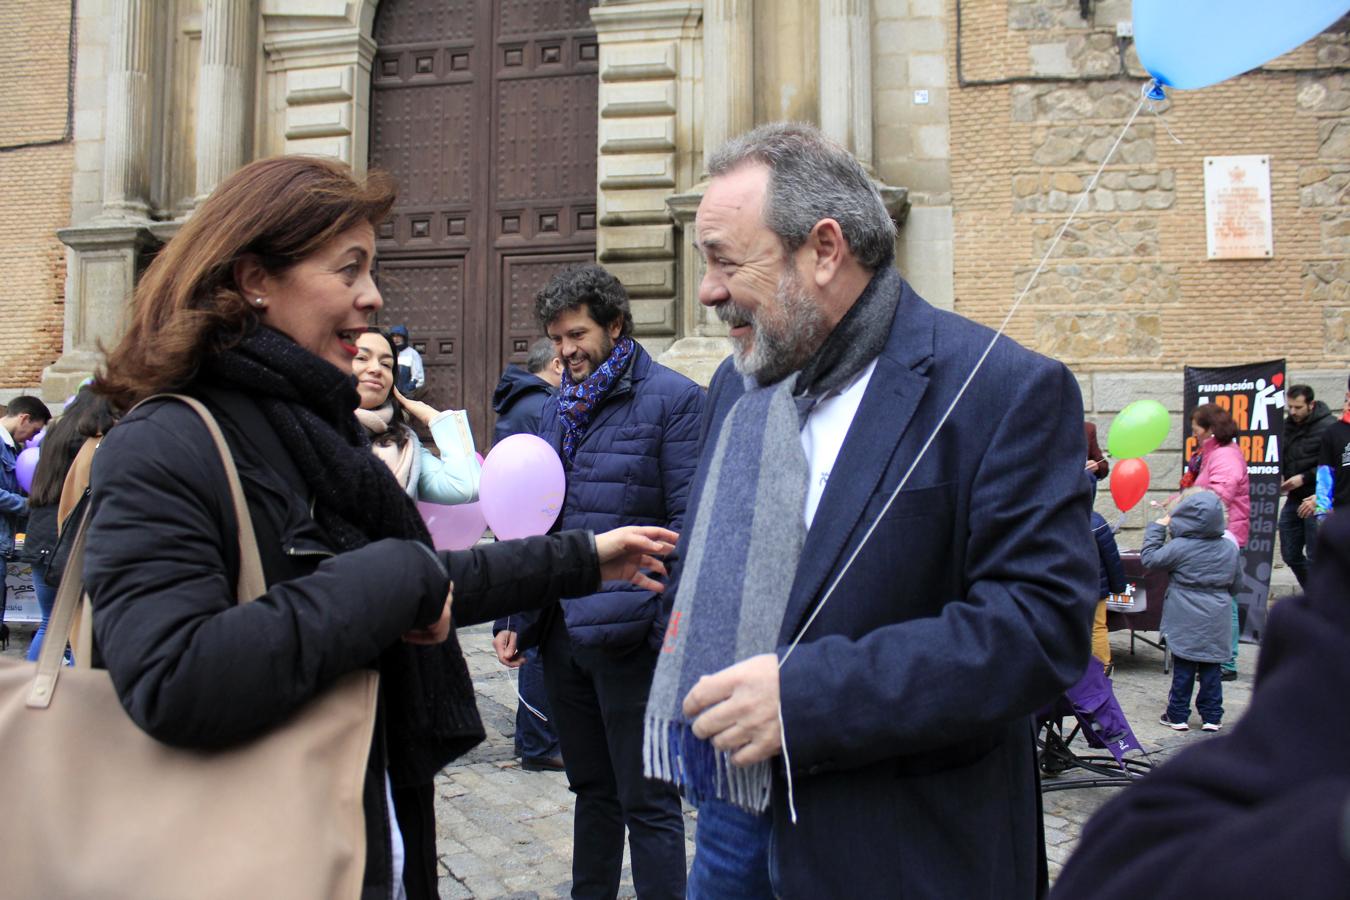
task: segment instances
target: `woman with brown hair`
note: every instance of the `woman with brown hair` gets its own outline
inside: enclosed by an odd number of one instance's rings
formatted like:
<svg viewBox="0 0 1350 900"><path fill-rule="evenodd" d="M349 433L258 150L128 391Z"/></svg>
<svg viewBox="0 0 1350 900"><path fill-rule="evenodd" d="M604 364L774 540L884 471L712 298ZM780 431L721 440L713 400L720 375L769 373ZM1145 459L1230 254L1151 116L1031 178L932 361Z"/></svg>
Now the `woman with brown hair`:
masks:
<svg viewBox="0 0 1350 900"><path fill-rule="evenodd" d="M371 449L353 413L359 402L350 370L358 338L383 302L372 277L375 226L393 205L393 189L378 175L360 183L342 164L313 158L283 157L254 162L220 184L149 267L136 290L130 327L93 385L121 411L167 390L189 394L205 402L219 421L241 477L269 589L252 602L236 606L233 590L239 570L238 528L221 464L205 425L183 403L156 399L127 412L94 457L84 584L93 602L94 662L107 668L123 705L141 728L161 741L185 747L224 748L270 731L347 672L373 667L380 671L380 705L364 790L366 857L363 897L436 896L436 861L431 782L440 768L483 738L469 675L450 626L452 578L455 622L462 625L594 590L603 577L659 587L642 569L658 573L674 534L659 528L625 528L598 535L576 531L436 555L416 507Z"/></svg>

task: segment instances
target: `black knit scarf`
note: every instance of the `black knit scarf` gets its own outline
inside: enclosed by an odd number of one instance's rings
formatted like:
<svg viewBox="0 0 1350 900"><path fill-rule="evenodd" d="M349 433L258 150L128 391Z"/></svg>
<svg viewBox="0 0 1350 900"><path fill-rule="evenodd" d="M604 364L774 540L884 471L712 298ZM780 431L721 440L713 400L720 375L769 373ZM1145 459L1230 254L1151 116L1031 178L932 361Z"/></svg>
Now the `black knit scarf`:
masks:
<svg viewBox="0 0 1350 900"><path fill-rule="evenodd" d="M204 367L209 380L246 393L261 408L311 489L315 519L338 552L356 549L372 541L390 537L432 543L420 513L384 463L375 456L353 410L360 404L352 376L305 350L280 332L262 326L232 349L211 358ZM391 780L399 787L428 782L446 764L480 742L485 735L474 700L473 685L453 628L446 642L432 648L399 643L382 653L379 664Z"/></svg>

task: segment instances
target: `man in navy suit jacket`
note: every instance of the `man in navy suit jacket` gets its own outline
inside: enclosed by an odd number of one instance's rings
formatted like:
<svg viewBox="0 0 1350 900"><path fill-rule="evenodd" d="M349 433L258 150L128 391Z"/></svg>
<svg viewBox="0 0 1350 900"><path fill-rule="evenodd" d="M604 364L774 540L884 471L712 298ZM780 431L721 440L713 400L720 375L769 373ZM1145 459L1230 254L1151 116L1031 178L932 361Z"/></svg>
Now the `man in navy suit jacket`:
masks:
<svg viewBox="0 0 1350 900"><path fill-rule="evenodd" d="M1082 402L1076 381L1064 366L1000 337L945 423L941 420L994 335L989 329L926 304L892 269L894 230L877 193L854 158L806 125L768 125L732 142L708 162L711 179L698 210L696 244L708 263L698 298L730 325L735 352L711 381L690 510L703 510L708 473L728 411L742 394L803 370L859 298L885 290L894 307L880 351L850 382L818 399L800 425L809 472L804 545L793 570L786 613L777 631L777 652L753 656L700 679L682 703L695 733L742 765L773 761L771 812L759 818L719 801L702 805L690 896L1032 898L1045 884L1033 712L1079 678L1087 662L1096 579L1095 546L1089 531ZM903 489L888 507L892 491L921 454ZM685 531L679 557L684 557L694 527ZM826 605L817 606L843 572Z"/></svg>

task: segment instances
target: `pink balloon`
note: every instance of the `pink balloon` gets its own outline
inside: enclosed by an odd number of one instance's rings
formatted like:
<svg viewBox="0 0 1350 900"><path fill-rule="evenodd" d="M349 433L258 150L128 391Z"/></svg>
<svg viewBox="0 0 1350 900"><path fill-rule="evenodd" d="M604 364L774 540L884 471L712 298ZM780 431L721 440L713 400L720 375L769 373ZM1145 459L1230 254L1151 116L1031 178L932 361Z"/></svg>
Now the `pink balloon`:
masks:
<svg viewBox="0 0 1350 900"><path fill-rule="evenodd" d="M33 476L39 460L40 449L36 447L31 447L20 452L17 458L15 472L18 483L24 492L28 494L31 490Z"/></svg>
<svg viewBox="0 0 1350 900"><path fill-rule="evenodd" d="M499 539L510 539L546 533L559 515L565 494L565 479L561 459L548 443L535 435L518 434L507 437L495 445L483 464L480 485L480 500L487 523Z"/></svg>
<svg viewBox="0 0 1350 900"><path fill-rule="evenodd" d="M431 534L436 550L461 550L470 548L481 539L487 527L479 502L454 505L443 505L419 500L417 506ZM485 461L481 453L474 453L480 466Z"/></svg>
<svg viewBox="0 0 1350 900"><path fill-rule="evenodd" d="M438 550L461 550L474 546L488 527L479 502L449 506L419 501L417 506L432 537L434 547Z"/></svg>

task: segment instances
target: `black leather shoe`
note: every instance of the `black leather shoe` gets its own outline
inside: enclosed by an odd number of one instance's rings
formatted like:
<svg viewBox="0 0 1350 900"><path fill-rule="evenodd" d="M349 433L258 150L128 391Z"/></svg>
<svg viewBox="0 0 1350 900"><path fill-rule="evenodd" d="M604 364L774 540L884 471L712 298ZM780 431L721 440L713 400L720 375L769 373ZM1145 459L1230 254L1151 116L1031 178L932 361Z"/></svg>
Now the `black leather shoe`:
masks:
<svg viewBox="0 0 1350 900"><path fill-rule="evenodd" d="M542 771L562 771L564 767L563 758L559 755L544 757L522 757L521 767L523 771L535 772Z"/></svg>
<svg viewBox="0 0 1350 900"><path fill-rule="evenodd" d="M1221 680L1225 682L1232 681L1236 681L1238 678L1238 672L1234 670L1222 670L1221 675Z"/></svg>

